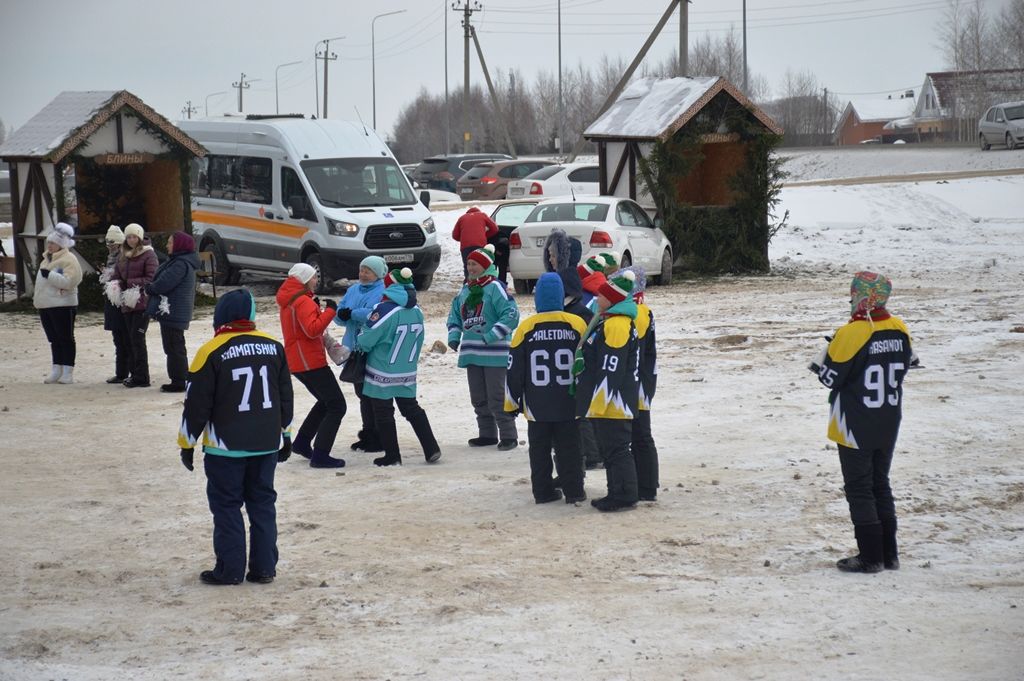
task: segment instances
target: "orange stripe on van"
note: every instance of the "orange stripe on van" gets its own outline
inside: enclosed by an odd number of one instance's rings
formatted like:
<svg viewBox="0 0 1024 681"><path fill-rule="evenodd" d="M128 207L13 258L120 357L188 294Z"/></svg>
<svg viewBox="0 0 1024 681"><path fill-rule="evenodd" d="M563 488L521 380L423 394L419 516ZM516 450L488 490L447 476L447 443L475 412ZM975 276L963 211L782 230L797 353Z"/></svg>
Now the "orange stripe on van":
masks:
<svg viewBox="0 0 1024 681"><path fill-rule="evenodd" d="M202 210L193 210L191 220L207 224L228 226L299 239L309 230L302 226L279 223L264 219L259 219Z"/></svg>

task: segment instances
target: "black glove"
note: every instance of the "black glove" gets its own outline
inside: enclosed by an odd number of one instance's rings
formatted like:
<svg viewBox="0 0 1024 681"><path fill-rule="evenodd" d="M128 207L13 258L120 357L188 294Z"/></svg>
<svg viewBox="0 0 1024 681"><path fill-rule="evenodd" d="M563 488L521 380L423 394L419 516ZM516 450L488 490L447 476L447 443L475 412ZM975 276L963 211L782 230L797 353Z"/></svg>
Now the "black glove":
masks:
<svg viewBox="0 0 1024 681"><path fill-rule="evenodd" d="M452 341L448 343L448 347L454 352L458 352L459 347L460 345L460 341Z"/></svg>
<svg viewBox="0 0 1024 681"><path fill-rule="evenodd" d="M289 435L285 435L283 438L283 445L277 452L278 462L282 463L288 460L291 454L291 439Z"/></svg>
<svg viewBox="0 0 1024 681"><path fill-rule="evenodd" d="M180 458L183 465L190 471L194 471L193 459L194 449L192 448L182 448L180 451Z"/></svg>
<svg viewBox="0 0 1024 681"><path fill-rule="evenodd" d="M41 268L40 267L40 272L44 278L48 278L50 271L49 269Z"/></svg>
<svg viewBox="0 0 1024 681"><path fill-rule="evenodd" d="M313 299L313 300L319 308L321 306L321 302L319 298L314 296Z"/></svg>
<svg viewBox="0 0 1024 681"><path fill-rule="evenodd" d="M349 321L352 316L352 310L349 308L340 308L337 312L337 317L343 321Z"/></svg>
<svg viewBox="0 0 1024 681"><path fill-rule="evenodd" d="M337 311L337 302L332 299L325 299L324 304L325 308L328 308Z"/></svg>

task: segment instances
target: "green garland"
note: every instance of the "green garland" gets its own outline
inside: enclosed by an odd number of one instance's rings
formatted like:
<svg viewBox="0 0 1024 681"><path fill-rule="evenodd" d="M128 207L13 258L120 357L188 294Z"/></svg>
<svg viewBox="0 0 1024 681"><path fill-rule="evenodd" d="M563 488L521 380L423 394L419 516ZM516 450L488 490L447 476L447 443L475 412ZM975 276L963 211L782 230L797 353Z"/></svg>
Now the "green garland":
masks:
<svg viewBox="0 0 1024 681"><path fill-rule="evenodd" d="M690 123L670 138L656 141L648 157L639 159L639 166L663 222L663 228L672 243L674 252L680 257L683 270L698 274L765 272L769 271L768 244L788 220L788 212L776 222L775 209L779 202L782 183L787 175L782 169L783 160L772 153L782 142L782 137L765 131L763 125L730 97L719 95ZM738 134L741 141L747 144L746 164L727 180L729 187L737 198L731 206L693 206L678 200L678 182L689 175L703 159L701 137L706 134L724 132Z"/></svg>

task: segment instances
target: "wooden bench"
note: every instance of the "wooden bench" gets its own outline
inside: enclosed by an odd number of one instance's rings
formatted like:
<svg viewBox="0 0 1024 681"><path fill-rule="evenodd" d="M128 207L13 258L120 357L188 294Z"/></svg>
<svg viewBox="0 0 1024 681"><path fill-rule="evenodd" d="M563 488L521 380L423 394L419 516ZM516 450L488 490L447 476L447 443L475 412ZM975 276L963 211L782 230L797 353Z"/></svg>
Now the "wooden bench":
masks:
<svg viewBox="0 0 1024 681"><path fill-rule="evenodd" d="M215 270L215 261L214 254L209 251L199 251L197 254L200 261L200 268L196 272L197 280L208 280L212 286L213 290L213 297L217 298L216 289L216 280L221 274Z"/></svg>

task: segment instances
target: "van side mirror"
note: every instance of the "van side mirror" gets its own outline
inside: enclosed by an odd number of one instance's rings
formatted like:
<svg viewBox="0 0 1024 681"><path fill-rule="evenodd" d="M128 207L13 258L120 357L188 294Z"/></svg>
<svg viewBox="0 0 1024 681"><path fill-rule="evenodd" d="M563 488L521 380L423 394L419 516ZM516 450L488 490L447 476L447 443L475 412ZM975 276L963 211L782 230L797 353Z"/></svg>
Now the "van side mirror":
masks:
<svg viewBox="0 0 1024 681"><path fill-rule="evenodd" d="M425 207L429 208L430 202L430 192L425 190L421 191L419 197L421 202Z"/></svg>
<svg viewBox="0 0 1024 681"><path fill-rule="evenodd" d="M312 221L316 221L317 219L308 200L308 198L302 195L294 195L289 198L288 207L289 213L292 218L296 217Z"/></svg>

